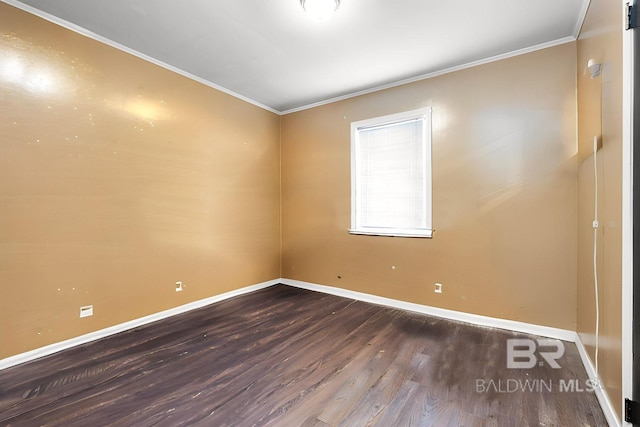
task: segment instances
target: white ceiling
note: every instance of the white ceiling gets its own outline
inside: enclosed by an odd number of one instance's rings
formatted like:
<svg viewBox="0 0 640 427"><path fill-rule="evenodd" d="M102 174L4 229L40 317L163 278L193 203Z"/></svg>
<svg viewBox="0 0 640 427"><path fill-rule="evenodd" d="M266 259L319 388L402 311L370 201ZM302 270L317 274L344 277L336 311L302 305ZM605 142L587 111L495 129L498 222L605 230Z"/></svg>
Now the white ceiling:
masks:
<svg viewBox="0 0 640 427"><path fill-rule="evenodd" d="M340 8L330 20L317 22L305 15L298 0L21 0L2 0L137 55L276 112L289 112L339 98L426 77L443 72L576 39L590 0L342 0Z"/></svg>

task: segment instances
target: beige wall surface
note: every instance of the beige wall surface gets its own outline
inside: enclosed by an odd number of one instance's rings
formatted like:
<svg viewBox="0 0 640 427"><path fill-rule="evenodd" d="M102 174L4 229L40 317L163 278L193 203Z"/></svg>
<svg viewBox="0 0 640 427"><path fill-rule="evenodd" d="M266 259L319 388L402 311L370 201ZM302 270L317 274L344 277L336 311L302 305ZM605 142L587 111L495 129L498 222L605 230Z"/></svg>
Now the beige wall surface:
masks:
<svg viewBox="0 0 640 427"><path fill-rule="evenodd" d="M0 358L6 357L176 306L280 276L279 140L280 120L279 116L36 17L0 2ZM95 316L79 319L79 306L93 304ZM177 294L174 282L183 280L186 290Z"/></svg>
<svg viewBox="0 0 640 427"><path fill-rule="evenodd" d="M439 307L579 331L594 358L593 237L593 134L601 135L599 196L600 372L613 402L621 401L620 261L621 60L620 11L606 0L592 0L578 43L571 43L279 117L269 112L1 3L0 13L0 359L220 293L280 276ZM350 236L350 122L427 106L433 107L433 239ZM592 81L585 73L589 57L604 63L603 76ZM95 316L79 320L79 306L93 304ZM444 294L434 294L434 282L444 283ZM186 284L183 293L173 291L178 279Z"/></svg>
<svg viewBox="0 0 640 427"><path fill-rule="evenodd" d="M577 329L593 361L595 362L595 324L596 320L593 260L593 229L595 193L594 178L593 136L598 136L600 147L597 152L598 176L598 208L597 263L600 307L599 372L619 416L621 416L622 389L622 349L621 315L622 249L621 219L622 189L622 4L608 0L592 0L578 42L578 140L580 161L578 179L579 191L578 204L578 290ZM602 65L602 75L592 80L587 72L587 63L591 58Z"/></svg>
<svg viewBox="0 0 640 427"><path fill-rule="evenodd" d="M574 330L576 323L577 237L576 44L567 44L286 115L282 119L282 153L283 277L343 288L426 305ZM428 106L433 107L433 239L403 238L350 235L350 122ZM434 282L443 283L444 293L434 294Z"/></svg>

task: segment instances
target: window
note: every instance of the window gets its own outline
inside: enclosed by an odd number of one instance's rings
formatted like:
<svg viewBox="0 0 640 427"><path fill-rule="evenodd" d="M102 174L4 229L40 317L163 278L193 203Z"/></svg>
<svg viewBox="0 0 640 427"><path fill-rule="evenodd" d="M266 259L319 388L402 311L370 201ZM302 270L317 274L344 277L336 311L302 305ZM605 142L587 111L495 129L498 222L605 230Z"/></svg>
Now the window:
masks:
<svg viewBox="0 0 640 427"><path fill-rule="evenodd" d="M415 237L432 237L431 164L431 107L351 123L351 134L352 220L350 232L356 234Z"/></svg>

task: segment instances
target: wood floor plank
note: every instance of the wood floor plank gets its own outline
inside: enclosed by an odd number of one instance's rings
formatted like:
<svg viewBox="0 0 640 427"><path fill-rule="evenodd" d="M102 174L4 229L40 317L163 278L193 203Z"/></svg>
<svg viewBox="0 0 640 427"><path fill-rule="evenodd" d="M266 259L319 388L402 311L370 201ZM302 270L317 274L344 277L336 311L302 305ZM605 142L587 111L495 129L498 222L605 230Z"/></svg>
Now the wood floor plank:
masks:
<svg viewBox="0 0 640 427"><path fill-rule="evenodd" d="M607 426L593 391L559 391L559 381L585 383L587 377L574 344L566 343L561 370L546 366L515 370L506 368L506 341L511 338L536 338L524 334L470 325L280 285L225 301L77 347L32 362L0 371L0 426L56 425L65 426L282 426L286 427L387 426ZM506 391L498 387L478 389L478 381L510 381L521 384L534 379L548 381L554 389Z"/></svg>

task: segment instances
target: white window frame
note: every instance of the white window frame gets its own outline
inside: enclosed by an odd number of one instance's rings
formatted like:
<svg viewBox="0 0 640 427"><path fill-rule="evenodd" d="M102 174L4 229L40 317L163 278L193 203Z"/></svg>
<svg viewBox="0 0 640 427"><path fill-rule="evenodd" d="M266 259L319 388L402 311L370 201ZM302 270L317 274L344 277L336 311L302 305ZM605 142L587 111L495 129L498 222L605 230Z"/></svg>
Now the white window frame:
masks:
<svg viewBox="0 0 640 427"><path fill-rule="evenodd" d="M404 237L416 237L431 238L433 233L432 220L432 176L431 149L432 111L431 106L414 110L358 121L351 123L351 227L349 231L352 234ZM373 128L413 120L423 120L423 133L422 137L424 169L424 185L425 193L424 202L425 228L370 227L362 225L361 215L357 210L360 195L356 192L359 187L357 170L359 166L357 154L360 141L360 131Z"/></svg>

